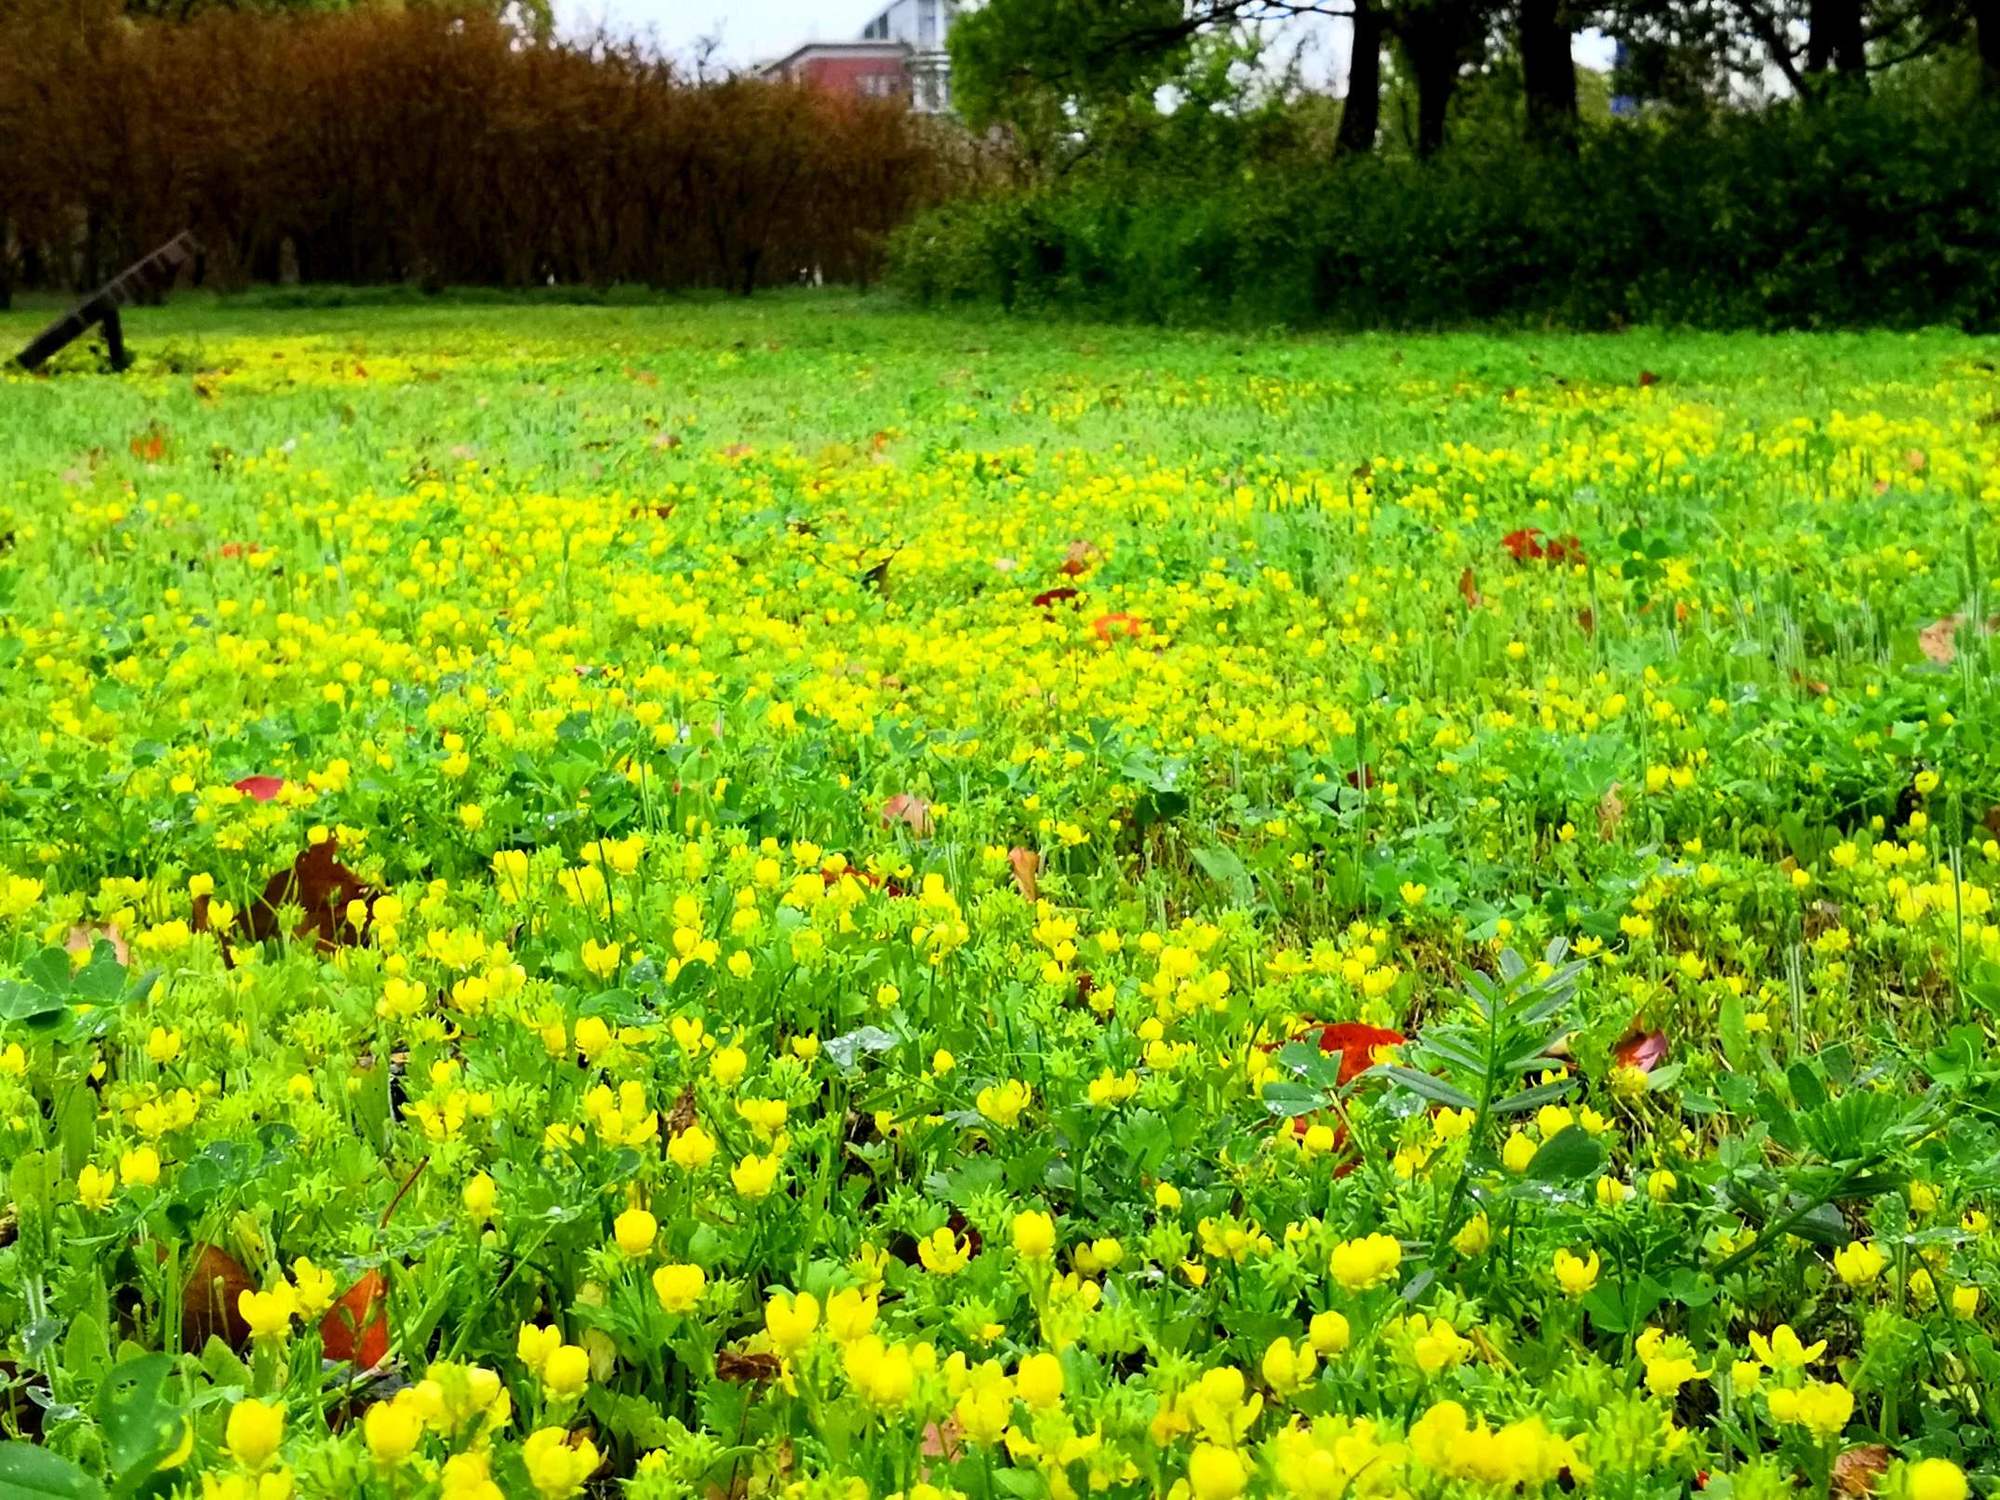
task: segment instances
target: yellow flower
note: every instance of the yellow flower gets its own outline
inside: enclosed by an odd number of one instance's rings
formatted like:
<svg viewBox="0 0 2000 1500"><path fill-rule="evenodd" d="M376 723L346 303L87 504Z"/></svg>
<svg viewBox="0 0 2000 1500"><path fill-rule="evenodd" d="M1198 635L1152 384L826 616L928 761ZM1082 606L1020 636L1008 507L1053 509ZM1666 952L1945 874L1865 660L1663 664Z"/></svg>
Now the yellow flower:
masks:
<svg viewBox="0 0 2000 1500"><path fill-rule="evenodd" d="M1189 1459L1188 1484L1193 1500L1234 1500L1245 1492L1249 1480L1249 1470L1243 1459L1233 1450L1210 1443L1202 1443L1195 1447Z"/></svg>
<svg viewBox="0 0 2000 1500"><path fill-rule="evenodd" d="M540 1371L544 1389L552 1399L565 1400L579 1396L589 1384L591 1363L588 1351L580 1345L562 1344L549 1353Z"/></svg>
<svg viewBox="0 0 2000 1500"><path fill-rule="evenodd" d="M539 1326L524 1322L517 1331L516 1356L530 1372L540 1377L550 1357L564 1342L559 1329L553 1325Z"/></svg>
<svg viewBox="0 0 2000 1500"><path fill-rule="evenodd" d="M1710 1372L1698 1368L1694 1360L1684 1355L1672 1355L1650 1361L1645 1365L1645 1379L1648 1392L1664 1400L1672 1400L1683 1385L1697 1378L1705 1378Z"/></svg>
<svg viewBox="0 0 2000 1500"><path fill-rule="evenodd" d="M1289 1339L1280 1336L1268 1346L1261 1360L1260 1369L1267 1385L1280 1395L1288 1395L1310 1381L1317 1366L1317 1355L1310 1339L1295 1348Z"/></svg>
<svg viewBox="0 0 2000 1500"><path fill-rule="evenodd" d="M1507 1170L1516 1174L1524 1173L1537 1151L1536 1143L1521 1131L1513 1131L1503 1146L1503 1163Z"/></svg>
<svg viewBox="0 0 2000 1500"><path fill-rule="evenodd" d="M845 1344L866 1335L874 1326L878 1312L878 1300L875 1295L853 1288L846 1288L832 1294L826 1303L825 1318L827 1330L836 1341Z"/></svg>
<svg viewBox="0 0 2000 1500"><path fill-rule="evenodd" d="M657 1236L658 1224L654 1215L642 1208L634 1207L626 1210L615 1218L613 1229L614 1239L620 1251L629 1258L639 1258L650 1251Z"/></svg>
<svg viewBox="0 0 2000 1500"><path fill-rule="evenodd" d="M142 1146L121 1155L119 1166L119 1180L124 1187L140 1186L151 1187L157 1184L160 1175L161 1165L157 1151L151 1146Z"/></svg>
<svg viewBox="0 0 2000 1500"><path fill-rule="evenodd" d="M79 1201L85 1209L94 1212L103 1210L114 1196L117 1186L116 1174L87 1162L79 1172L77 1182Z"/></svg>
<svg viewBox="0 0 2000 1500"><path fill-rule="evenodd" d="M936 1275L951 1276L966 1268L970 1258L970 1243L955 1236L949 1227L945 1225L920 1239L917 1245L918 1255L925 1268Z"/></svg>
<svg viewBox="0 0 2000 1500"><path fill-rule="evenodd" d="M1452 1239L1453 1248L1461 1255L1470 1258L1484 1254L1491 1244L1490 1221L1483 1210L1474 1214Z"/></svg>
<svg viewBox="0 0 2000 1500"><path fill-rule="evenodd" d="M491 1222L497 1202L497 1185L490 1175L481 1171L468 1180L462 1191L462 1203L467 1213L476 1223Z"/></svg>
<svg viewBox="0 0 2000 1500"><path fill-rule="evenodd" d="M561 1500L578 1492L585 1481L600 1465L601 1455L589 1437L580 1435L573 1437L561 1427L537 1429L522 1445L522 1459L531 1483L543 1500Z"/></svg>
<svg viewBox="0 0 2000 1500"><path fill-rule="evenodd" d="M316 1320L331 1306L337 1294L337 1285L332 1273L316 1266L309 1258L299 1257L293 1262L292 1271L299 1317L308 1321Z"/></svg>
<svg viewBox="0 0 2000 1500"><path fill-rule="evenodd" d="M368 1408L363 1420L364 1437L373 1463L385 1469L394 1468L410 1456L421 1440L424 1429L424 1419L412 1392L406 1389L391 1400L376 1402Z"/></svg>
<svg viewBox="0 0 2000 1500"><path fill-rule="evenodd" d="M717 1150L715 1138L698 1123L693 1123L672 1137L668 1145L668 1155L674 1164L689 1172L695 1172L706 1166Z"/></svg>
<svg viewBox="0 0 2000 1500"><path fill-rule="evenodd" d="M586 971L601 979L608 979L617 972L622 956L622 946L616 942L602 944L594 939L586 939L582 945L580 956Z"/></svg>
<svg viewBox="0 0 2000 1500"><path fill-rule="evenodd" d="M1362 1238L1343 1241L1334 1248L1331 1257L1331 1273L1344 1289L1357 1292L1379 1286L1395 1275L1403 1255L1399 1242L1391 1236L1375 1233Z"/></svg>
<svg viewBox="0 0 2000 1500"><path fill-rule="evenodd" d="M1021 1399L1032 1408L1045 1409L1060 1401L1065 1387L1065 1375L1060 1360L1052 1353L1040 1352L1025 1357L1016 1369L1015 1383Z"/></svg>
<svg viewBox="0 0 2000 1500"><path fill-rule="evenodd" d="M1843 1432L1852 1414L1855 1399L1846 1387L1836 1383L1813 1382L1796 1389L1777 1388L1766 1394L1772 1418L1779 1423L1803 1426L1823 1442Z"/></svg>
<svg viewBox="0 0 2000 1500"><path fill-rule="evenodd" d="M730 1177L735 1191L745 1199L756 1200L767 1197L774 1187L783 1159L775 1153L765 1155L750 1154L743 1157L731 1168Z"/></svg>
<svg viewBox="0 0 2000 1500"><path fill-rule="evenodd" d="M1905 1493L1908 1500L1966 1500L1970 1492L1966 1476L1954 1462L1940 1458L1926 1458L1911 1464L1905 1472Z"/></svg>
<svg viewBox="0 0 2000 1500"><path fill-rule="evenodd" d="M281 1280L272 1289L264 1291L244 1290L239 1294L238 1309L254 1340L278 1342L289 1335L291 1321L297 1310L296 1298L291 1286Z"/></svg>
<svg viewBox="0 0 2000 1500"><path fill-rule="evenodd" d="M810 1340L819 1323L820 1309L817 1299L810 1293L801 1292L795 1295L780 1292L772 1295L765 1307L765 1326L773 1344L784 1356L794 1353Z"/></svg>
<svg viewBox="0 0 2000 1500"><path fill-rule="evenodd" d="M489 1455L482 1450L455 1454L446 1460L439 1474L440 1500L505 1500L503 1493L491 1477Z"/></svg>
<svg viewBox="0 0 2000 1500"><path fill-rule="evenodd" d="M1820 1358L1828 1347L1824 1339L1806 1347L1788 1324L1781 1324L1774 1329L1768 1338L1752 1330L1748 1339L1753 1353L1769 1369L1780 1372L1805 1368Z"/></svg>
<svg viewBox="0 0 2000 1500"><path fill-rule="evenodd" d="M283 1439L286 1412L282 1403L268 1403L255 1399L242 1399L231 1407L225 1429L225 1443L232 1457L248 1469L261 1468L279 1448Z"/></svg>
<svg viewBox="0 0 2000 1500"><path fill-rule="evenodd" d="M1014 1126L1031 1101L1031 1092L1024 1082L1010 1079L1001 1084L981 1089L976 1096L976 1107L979 1113L992 1123L1003 1128L1010 1128Z"/></svg>
<svg viewBox="0 0 2000 1500"><path fill-rule="evenodd" d="M1308 1339L1315 1352L1323 1357L1341 1353L1350 1345L1351 1333L1349 1320L1338 1311L1328 1310L1315 1314L1309 1323Z"/></svg>
<svg viewBox="0 0 2000 1500"><path fill-rule="evenodd" d="M877 1407L894 1408L907 1400L914 1386L915 1368L909 1349L903 1345L886 1346L877 1335L867 1334L847 1345L843 1353L843 1366L849 1380L866 1400Z"/></svg>
<svg viewBox="0 0 2000 1500"><path fill-rule="evenodd" d="M1565 1293L1572 1297L1580 1297L1589 1292L1596 1284L1600 1269L1599 1255L1592 1249L1585 1258L1579 1257L1567 1249L1560 1249L1555 1252L1553 1266L1558 1282Z"/></svg>
<svg viewBox="0 0 2000 1500"><path fill-rule="evenodd" d="M709 1062L709 1072L712 1079L721 1087L730 1088L740 1081L747 1069L748 1061L746 1052L739 1046L732 1044L717 1049L711 1056Z"/></svg>
<svg viewBox="0 0 2000 1500"><path fill-rule="evenodd" d="M668 1264L656 1269L652 1277L653 1288L664 1310L672 1314L684 1313L694 1308L705 1289L705 1271L697 1264Z"/></svg>
<svg viewBox="0 0 2000 1500"><path fill-rule="evenodd" d="M1981 1299L1981 1293L1978 1287L1970 1285L1959 1285L1951 1292L1951 1305L1954 1316L1958 1319L1968 1321L1976 1317Z"/></svg>
<svg viewBox="0 0 2000 1500"><path fill-rule="evenodd" d="M1871 1243L1851 1241L1846 1247L1836 1253L1834 1257L1835 1269L1841 1280L1850 1287L1864 1287L1874 1282L1887 1264L1887 1256Z"/></svg>
<svg viewBox="0 0 2000 1500"><path fill-rule="evenodd" d="M1056 1231L1053 1219L1048 1214L1030 1209L1016 1215L1012 1224L1012 1239L1017 1253L1027 1260L1042 1260L1052 1257L1056 1242Z"/></svg>

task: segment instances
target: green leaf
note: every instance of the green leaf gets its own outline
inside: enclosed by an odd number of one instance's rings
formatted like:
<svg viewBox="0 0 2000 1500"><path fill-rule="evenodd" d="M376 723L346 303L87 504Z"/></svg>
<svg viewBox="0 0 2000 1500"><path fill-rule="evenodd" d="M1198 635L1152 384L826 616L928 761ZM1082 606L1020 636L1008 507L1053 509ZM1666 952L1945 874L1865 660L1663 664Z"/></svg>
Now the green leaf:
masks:
<svg viewBox="0 0 2000 1500"><path fill-rule="evenodd" d="M1208 876L1227 891L1235 904L1245 906L1253 904L1255 896L1255 885L1249 869L1234 851L1218 846L1193 849L1192 857Z"/></svg>
<svg viewBox="0 0 2000 1500"><path fill-rule="evenodd" d="M1391 1065L1380 1070L1389 1077L1425 1098L1455 1109L1477 1109L1477 1101L1470 1095L1441 1079L1406 1067Z"/></svg>
<svg viewBox="0 0 2000 1500"><path fill-rule="evenodd" d="M1281 1080L1264 1084L1261 1097L1272 1114L1282 1117L1295 1117L1311 1113L1325 1106L1326 1101L1324 1091L1303 1083Z"/></svg>
<svg viewBox="0 0 2000 1500"><path fill-rule="evenodd" d="M1605 1157L1604 1147L1580 1126L1570 1125L1542 1144L1528 1163L1525 1173L1527 1180L1546 1183L1573 1183L1590 1177L1602 1167Z"/></svg>
<svg viewBox="0 0 2000 1500"><path fill-rule="evenodd" d="M116 1480L114 1494L130 1494L136 1491L178 1447L185 1433L186 1413L168 1389L176 1361L164 1354L151 1354L128 1360L115 1368L101 1385L94 1409L106 1440Z"/></svg>
<svg viewBox="0 0 2000 1500"><path fill-rule="evenodd" d="M18 980L0 981L0 1022L13 1022L33 1026L45 1026L67 1011L67 1001L60 995L53 995L40 988Z"/></svg>
<svg viewBox="0 0 2000 1500"><path fill-rule="evenodd" d="M36 1444L15 1441L0 1443L0 1492L13 1500L91 1500L104 1494L102 1484L71 1461Z"/></svg>

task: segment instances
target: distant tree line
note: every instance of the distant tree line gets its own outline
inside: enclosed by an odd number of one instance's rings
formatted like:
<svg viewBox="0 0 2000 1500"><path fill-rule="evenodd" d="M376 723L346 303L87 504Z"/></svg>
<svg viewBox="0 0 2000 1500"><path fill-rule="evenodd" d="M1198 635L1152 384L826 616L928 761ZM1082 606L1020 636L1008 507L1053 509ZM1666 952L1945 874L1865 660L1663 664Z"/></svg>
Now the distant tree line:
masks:
<svg viewBox="0 0 2000 1500"><path fill-rule="evenodd" d="M888 232L980 170L969 139L886 102L845 98L733 76L695 82L654 51L628 42L551 40L533 13L409 6L186 6L175 0L0 0L0 300L15 286L89 287L186 227L201 237L206 277L223 286L295 276L308 281L536 285L548 282L750 289L808 278L867 283L880 273Z"/></svg>

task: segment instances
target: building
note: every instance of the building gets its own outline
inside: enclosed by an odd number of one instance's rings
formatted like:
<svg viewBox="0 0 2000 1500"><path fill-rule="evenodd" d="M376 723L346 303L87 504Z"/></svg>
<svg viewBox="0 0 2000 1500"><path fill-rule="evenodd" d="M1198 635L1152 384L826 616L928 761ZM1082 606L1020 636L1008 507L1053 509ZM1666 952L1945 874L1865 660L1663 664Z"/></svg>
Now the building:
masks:
<svg viewBox="0 0 2000 1500"><path fill-rule="evenodd" d="M951 108L948 36L959 9L959 0L893 0L862 28L859 41L809 43L761 69L761 76L872 97L903 97L919 113L943 113Z"/></svg>
<svg viewBox="0 0 2000 1500"><path fill-rule="evenodd" d="M805 84L832 92L871 97L911 97L910 49L898 42L865 41L853 42L809 43L759 70L761 76L770 80Z"/></svg>

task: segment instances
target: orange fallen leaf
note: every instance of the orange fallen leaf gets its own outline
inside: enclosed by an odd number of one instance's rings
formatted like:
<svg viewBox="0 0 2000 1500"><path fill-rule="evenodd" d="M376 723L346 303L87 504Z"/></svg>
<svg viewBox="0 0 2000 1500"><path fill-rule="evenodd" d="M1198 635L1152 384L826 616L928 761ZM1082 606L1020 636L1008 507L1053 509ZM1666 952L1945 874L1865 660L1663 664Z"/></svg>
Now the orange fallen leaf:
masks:
<svg viewBox="0 0 2000 1500"><path fill-rule="evenodd" d="M1148 627L1143 619L1126 612L1114 612L1096 618L1093 622L1093 629L1100 641L1109 644L1117 635L1133 639L1144 634Z"/></svg>
<svg viewBox="0 0 2000 1500"><path fill-rule="evenodd" d="M1458 590L1469 610L1480 608L1483 601L1476 584L1474 570L1468 566L1462 571L1458 583Z"/></svg>
<svg viewBox="0 0 2000 1500"><path fill-rule="evenodd" d="M1032 903L1038 900L1038 877L1041 861L1038 852L1027 848L1017 846L1009 849L1008 858L1014 880L1023 898Z"/></svg>
<svg viewBox="0 0 2000 1500"><path fill-rule="evenodd" d="M155 421L129 441L130 451L143 462L150 464L161 462L167 454L167 430Z"/></svg>

